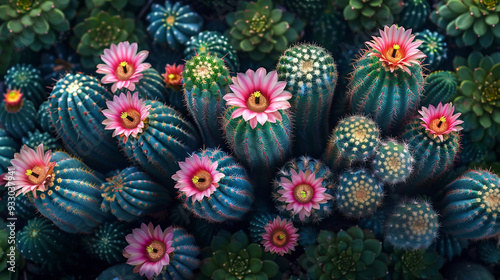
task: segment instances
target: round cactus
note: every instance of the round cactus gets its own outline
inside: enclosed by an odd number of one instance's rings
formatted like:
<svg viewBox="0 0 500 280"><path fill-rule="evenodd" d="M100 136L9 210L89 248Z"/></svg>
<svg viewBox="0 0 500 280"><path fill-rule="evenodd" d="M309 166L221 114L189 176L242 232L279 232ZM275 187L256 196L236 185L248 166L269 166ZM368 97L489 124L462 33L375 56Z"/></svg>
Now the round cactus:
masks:
<svg viewBox="0 0 500 280"><path fill-rule="evenodd" d="M110 264L115 264L119 262L123 262L124 260L122 253L127 244L125 237L129 230L128 225L116 222L112 223L104 223L90 235L83 237L82 241L84 248L89 254L95 258Z"/></svg>
<svg viewBox="0 0 500 280"><path fill-rule="evenodd" d="M203 19L187 5L183 6L181 2L172 3L171 1L166 0L164 6L157 4L153 4L150 12L147 17L147 19L150 23L147 29L150 34L154 37L154 42L162 44L167 44L170 48L175 49L181 45L185 45L191 36L195 35L202 30Z"/></svg>
<svg viewBox="0 0 500 280"><path fill-rule="evenodd" d="M329 126L328 123L333 96L337 81L338 75L333 57L324 48L308 44L302 44L288 48L280 58L276 67L278 72L279 79L287 82L286 90L292 94L292 99L290 100L291 110L294 116L294 129L293 134L295 137L296 147L294 150L298 156L306 154L313 157L319 157L324 149L327 139Z"/></svg>
<svg viewBox="0 0 500 280"><path fill-rule="evenodd" d="M438 70L440 66L443 62L447 60L447 56L448 50L447 45L445 41L445 37L437 32L432 32L427 29L423 31L415 33L415 39L423 41L419 48L427 56L424 61L425 66L428 70L433 71ZM427 0L422 0L422 2L427 2ZM445 99L441 101L446 101Z"/></svg>
<svg viewBox="0 0 500 280"><path fill-rule="evenodd" d="M413 0L404 2L404 7L399 16L400 18L398 24L407 28L411 28L414 30L419 30L420 27L425 24L431 11L431 7L430 3L426 0Z"/></svg>
<svg viewBox="0 0 500 280"><path fill-rule="evenodd" d="M414 250L415 249L406 250L394 248L394 252L391 255L391 265L394 269L392 272L391 279L398 280L434 279L439 280L443 279L439 271L444 263L443 258L435 252L435 250L428 249Z"/></svg>
<svg viewBox="0 0 500 280"><path fill-rule="evenodd" d="M273 0L258 0L254 2L243 1L238 4L237 11L226 16L226 23L232 27L229 32L231 44L236 51L240 51L248 53L251 59L255 61L260 61L264 59L276 60L288 45L299 39L299 35L304 27L304 23L299 19L295 18L293 14L274 8Z"/></svg>
<svg viewBox="0 0 500 280"><path fill-rule="evenodd" d="M9 166L11 166L10 162L14 157L14 155L18 149L18 142L8 134L6 130L0 128L0 175L6 173L7 171Z"/></svg>
<svg viewBox="0 0 500 280"><path fill-rule="evenodd" d="M152 68L149 68L141 72L142 76L139 80L139 82L135 84L135 88L134 92L138 92L141 99L156 100L163 103L166 103L167 90L165 82L163 78L158 71ZM115 94L119 94L122 92L127 92L127 88L123 88L113 93Z"/></svg>
<svg viewBox="0 0 500 280"><path fill-rule="evenodd" d="M130 222L146 215L162 209L170 203L170 197L166 188L152 181L148 175L140 171L135 166L121 171L117 171L104 183L99 186L103 193L102 198L101 210L106 213L110 211L118 220Z"/></svg>
<svg viewBox="0 0 500 280"><path fill-rule="evenodd" d="M439 236L437 240L432 244L434 245L430 247L434 247L438 253L449 261L453 259L454 257L459 255L468 247L469 243L466 239L460 239L453 237L453 236L443 232L439 232Z"/></svg>
<svg viewBox="0 0 500 280"><path fill-rule="evenodd" d="M458 83L455 73L448 71L437 71L432 73L426 77L426 83L424 86L423 99L422 97L421 105L426 107L430 105L437 106L441 102L446 102L450 101L451 97L456 94Z"/></svg>
<svg viewBox="0 0 500 280"><path fill-rule="evenodd" d="M379 178L381 182L392 185L406 181L410 176L412 172L413 162L413 157L408 148L408 145L391 140L381 142L381 144L373 162L373 167L375 175Z"/></svg>
<svg viewBox="0 0 500 280"><path fill-rule="evenodd" d="M381 205L383 197L383 190L381 182L367 171L364 168L356 171L349 171L343 172L340 176L335 195L337 207L344 216L351 218L361 218L372 214L376 212L377 208Z"/></svg>
<svg viewBox="0 0 500 280"><path fill-rule="evenodd" d="M13 90L17 89L21 91L26 99L32 102L36 109L43 102L48 98L43 86L43 81L40 70L31 65L21 64L17 64L8 70L4 78L5 80L5 84L9 90Z"/></svg>
<svg viewBox="0 0 500 280"><path fill-rule="evenodd" d="M319 0L286 0L288 1L283 1L286 9L291 12L297 14L299 17L307 19L312 19L318 16L323 12L325 5L325 1Z"/></svg>
<svg viewBox="0 0 500 280"><path fill-rule="evenodd" d="M56 130L53 124L52 125L52 120L50 116L50 109L48 100L42 103L39 108L37 114L37 118L44 132L48 132L54 135L56 134Z"/></svg>
<svg viewBox="0 0 500 280"><path fill-rule="evenodd" d="M396 0L369 0L365 1L353 0L335 0L336 4L343 9L343 16L348 23L351 30L358 33L370 33L383 26L392 24L394 21L394 15L400 13L403 7L403 3Z"/></svg>
<svg viewBox="0 0 500 280"><path fill-rule="evenodd" d="M37 122L37 112L32 102L23 97L24 94L18 90L7 90L3 100L0 104L0 126L4 127L9 134L15 138L19 139L26 135L30 131L35 129Z"/></svg>
<svg viewBox="0 0 500 280"><path fill-rule="evenodd" d="M448 233L458 238L477 239L492 237L500 233L500 190L498 186L500 185L500 178L495 174L482 170L466 172L461 178L454 181L445 187L445 196L442 202L442 209L441 213L442 217L443 230Z"/></svg>
<svg viewBox="0 0 500 280"><path fill-rule="evenodd" d="M27 136L23 137L22 140L22 145L26 145L30 148L35 149L41 144L43 144L45 150L50 150L48 149L55 150L61 148L59 141L50 134L47 131L42 133L38 130L36 130L32 132L28 132Z"/></svg>
<svg viewBox="0 0 500 280"><path fill-rule="evenodd" d="M248 228L250 240L254 243L260 243L262 240L262 236L265 232L264 227L271 221L275 218L276 218L276 215L271 213L272 212L256 212L258 213L254 213L250 219Z"/></svg>
<svg viewBox="0 0 500 280"><path fill-rule="evenodd" d="M179 162L180 169L172 178L177 182L175 186L179 193L179 199L184 203L184 207L189 210L197 216L213 222L223 222L229 220L240 220L244 214L248 212L253 201L253 188L247 176L244 168L238 164L234 158L221 150L205 149L201 151L194 153L183 162Z"/></svg>

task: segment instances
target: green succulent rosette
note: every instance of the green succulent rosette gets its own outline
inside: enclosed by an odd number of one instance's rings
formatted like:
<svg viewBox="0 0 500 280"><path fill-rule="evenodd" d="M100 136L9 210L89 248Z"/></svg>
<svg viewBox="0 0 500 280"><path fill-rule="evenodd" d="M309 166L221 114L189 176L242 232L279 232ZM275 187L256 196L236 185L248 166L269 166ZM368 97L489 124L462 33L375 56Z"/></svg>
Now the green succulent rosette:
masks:
<svg viewBox="0 0 500 280"><path fill-rule="evenodd" d="M355 32L369 34L374 32L378 29L382 29L385 25L390 26L394 21L394 16L400 13L403 8L402 2L398 0L335 0L336 4L343 9L343 14L351 30Z"/></svg>
<svg viewBox="0 0 500 280"><path fill-rule="evenodd" d="M259 0L256 2L251 2L243 1L238 4L236 12L228 14L226 18L227 24L232 27L229 32L230 43L235 50L248 53L251 59L256 61L260 61L264 59L270 59L277 60L282 52L286 49L289 44L298 40L300 34L304 27L304 22L297 18L291 13L275 8L271 0Z"/></svg>
<svg viewBox="0 0 500 280"><path fill-rule="evenodd" d="M444 263L444 259L439 255L438 255L434 249L406 250L394 248L394 250L391 256L392 275L391 276L393 280L397 280L401 279L406 280L428 279L439 280L443 278L439 271Z"/></svg>

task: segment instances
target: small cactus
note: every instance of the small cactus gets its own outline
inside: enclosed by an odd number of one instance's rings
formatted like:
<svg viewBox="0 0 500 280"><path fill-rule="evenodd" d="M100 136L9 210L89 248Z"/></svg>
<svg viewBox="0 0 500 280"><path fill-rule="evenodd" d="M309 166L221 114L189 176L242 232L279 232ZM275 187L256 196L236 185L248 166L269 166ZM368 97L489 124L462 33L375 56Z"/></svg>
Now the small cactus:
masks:
<svg viewBox="0 0 500 280"><path fill-rule="evenodd" d="M415 39L423 41L419 48L421 49L423 53L427 56L424 60L425 67L430 71L434 71L438 70L442 63L447 60L448 56L447 55L448 51L447 44L445 41L445 36L444 36L437 32L432 32L427 29L423 31L415 33ZM426 0L422 0L422 2L427 2ZM446 102L446 100L442 100L440 101ZM425 105L426 104L420 104Z"/></svg>
<svg viewBox="0 0 500 280"><path fill-rule="evenodd" d="M23 97L24 94L19 90L7 90L3 100L0 104L0 126L4 128L12 137L19 139L26 135L30 131L34 130L38 121L37 120L37 112L32 102Z"/></svg>
<svg viewBox="0 0 500 280"><path fill-rule="evenodd" d="M122 253L127 244L125 237L129 229L127 225L116 222L112 223L104 223L90 235L83 237L82 242L85 250L94 258L109 264L114 264L125 261L124 260Z"/></svg>
<svg viewBox="0 0 500 280"><path fill-rule="evenodd" d="M399 15L400 19L399 18L398 24L406 28L410 28L414 30L419 30L420 27L425 24L427 20L431 10L431 6L427 0L412 0L404 2L404 7Z"/></svg>
<svg viewBox="0 0 500 280"><path fill-rule="evenodd" d="M424 86L423 99L422 97L421 105L426 107L430 105L437 106L441 102L447 103L456 93L458 87L458 83L457 78L455 73L448 71L437 71L432 73L426 77L426 83Z"/></svg>
<svg viewBox="0 0 500 280"><path fill-rule="evenodd" d="M55 150L61 148L61 145L57 139L53 136L47 132L42 133L38 130L36 130L32 132L28 132L27 136L23 137L22 140L22 145L26 145L30 148L35 149L41 144L43 144L45 150L50 150L48 149Z"/></svg>
<svg viewBox="0 0 500 280"><path fill-rule="evenodd" d="M11 90L18 89L21 91L26 99L32 102L36 109L40 106L40 104L46 100L48 96L45 92L43 81L40 70L31 65L27 64L17 64L9 69L4 77L7 88Z"/></svg>
<svg viewBox="0 0 500 280"><path fill-rule="evenodd" d="M388 140L386 141L382 141L373 162L374 173L383 183L391 185L404 182L409 178L412 172L413 164L413 157L406 144L404 143L400 143L394 140Z"/></svg>
<svg viewBox="0 0 500 280"><path fill-rule="evenodd" d="M230 72L235 73L238 71L240 66L238 57L232 46L229 44L229 40L224 36L218 32L214 31L203 31L192 37L186 44L186 48L184 50L184 57L186 61L197 55L202 55L211 54L223 59L226 64L226 66Z"/></svg>

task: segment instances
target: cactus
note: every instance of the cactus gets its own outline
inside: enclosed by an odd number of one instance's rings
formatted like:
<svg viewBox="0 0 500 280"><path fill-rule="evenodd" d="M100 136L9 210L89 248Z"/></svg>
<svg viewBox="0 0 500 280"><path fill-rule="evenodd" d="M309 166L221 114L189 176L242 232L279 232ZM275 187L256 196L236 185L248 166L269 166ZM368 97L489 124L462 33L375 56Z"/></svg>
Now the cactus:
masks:
<svg viewBox="0 0 500 280"><path fill-rule="evenodd" d="M280 58L276 67L278 72L279 79L287 82L286 90L292 94L292 99L290 100L291 110L294 116L294 133L296 145L296 155L302 155L306 154L313 157L319 157L324 149L329 131L328 121L333 97L338 75L333 57L324 48L308 44L303 44L288 48Z"/></svg>
<svg viewBox="0 0 500 280"><path fill-rule="evenodd" d="M333 169L341 169L347 167L354 161L367 161L371 156L375 154L380 143L380 132L377 125L374 121L367 117L354 115L340 120L329 139L323 158L324 162L328 164Z"/></svg>
<svg viewBox="0 0 500 280"><path fill-rule="evenodd" d="M264 227L271 221L275 218L276 218L276 215L270 212L264 211L261 211L254 213L250 219L248 229L251 242L256 243L260 243L262 240L262 236L265 232L265 231Z"/></svg>
<svg viewBox="0 0 500 280"><path fill-rule="evenodd" d="M497 239L490 239L490 240L479 243L477 247L479 259L484 263L489 264L496 264L500 262L500 247L499 240Z"/></svg>
<svg viewBox="0 0 500 280"><path fill-rule="evenodd" d="M147 29L150 35L154 37L154 42L167 45L174 50L187 43L190 37L200 32L203 23L203 19L187 5L183 6L181 2L172 3L171 1L166 0L164 6L157 4L153 4L151 10L146 19L150 23Z"/></svg>
<svg viewBox="0 0 500 280"><path fill-rule="evenodd" d="M500 233L500 191L498 187L500 183L500 178L495 174L482 170L467 172L461 177L446 186L444 190L446 194L442 202L442 210L441 210L443 230L456 238L479 239L491 237Z"/></svg>
<svg viewBox="0 0 500 280"><path fill-rule="evenodd" d="M424 87L423 97L421 102L421 106L426 106L432 105L437 106L439 102L448 102L451 100L452 96L456 94L458 83L455 73L448 71L437 71L432 73L426 77L426 83Z"/></svg>
<svg viewBox="0 0 500 280"><path fill-rule="evenodd" d="M439 232L439 236L437 240L436 239L431 248L434 247L438 253L449 261L453 259L456 256L458 256L468 247L469 243L466 239L459 239L452 236L448 234L443 232Z"/></svg>
<svg viewBox="0 0 500 280"><path fill-rule="evenodd" d="M331 214L333 209L332 208L334 179L333 174L327 166L318 160L313 159L309 157L302 156L291 160L284 165L277 174L273 183L274 187L273 198L277 208L281 213L287 216L291 216L295 221L299 220L303 223L310 222L318 222Z"/></svg>
<svg viewBox="0 0 500 280"><path fill-rule="evenodd" d="M431 6L427 0L412 0L404 3L404 7L399 15L400 19L399 18L398 24L407 28L411 28L414 30L419 30L421 26L425 24L431 11Z"/></svg>
<svg viewBox="0 0 500 280"><path fill-rule="evenodd" d="M10 161L14 156L14 155L18 149L18 144L15 139L10 136L7 132L7 131L1 128L0 129L0 174L3 174L7 172L10 165Z"/></svg>
<svg viewBox="0 0 500 280"><path fill-rule="evenodd" d="M249 54L250 58L255 61L260 61L265 59L274 60L278 59L280 53L284 51L288 45L299 39L299 35L304 27L304 23L299 19L295 18L291 13L274 8L274 3L270 0L258 0L255 2L249 2L245 1L239 2L236 12L226 15L226 23L232 27L229 32L231 44L236 51L241 51Z"/></svg>
<svg viewBox="0 0 500 280"><path fill-rule="evenodd" d="M102 170L109 170L124 167L126 161L120 152L110 132L106 131L101 123L105 118L101 112L105 107L106 99L109 95L96 78L81 74L66 74L66 76L59 80L53 90L49 98L49 109L51 121L57 129L57 133L68 152L81 156L83 161L90 166Z"/></svg>
<svg viewBox="0 0 500 280"><path fill-rule="evenodd" d="M202 55L211 54L223 59L226 64L227 69L234 73L239 71L240 66L238 57L232 46L229 44L229 40L224 36L218 32L214 31L203 31L192 37L190 39L186 44L186 48L184 50L184 57L186 61L197 55Z"/></svg>
<svg viewBox="0 0 500 280"><path fill-rule="evenodd" d="M44 132L48 132L52 134L52 135L56 135L56 130L53 124L52 125L52 120L50 116L49 103L48 99L42 103L39 108L37 114L37 118L39 121L40 125Z"/></svg>
<svg viewBox="0 0 500 280"><path fill-rule="evenodd" d="M465 133L461 135L461 151L459 155L459 159L461 163L467 164L473 162L482 162L487 164L486 168L491 168L494 166L490 163L483 162L489 151L488 147L484 146L477 142L472 141L470 133Z"/></svg>
<svg viewBox="0 0 500 280"><path fill-rule="evenodd" d="M101 210L106 213L110 212L121 221L126 221L128 222L136 220L150 213L161 210L170 203L170 197L166 188L152 181L148 175L140 171L135 166L121 171L115 171L112 177L107 178L107 182L103 183L99 187L103 193L102 196Z"/></svg>
<svg viewBox="0 0 500 280"><path fill-rule="evenodd" d="M305 253L307 262L303 262L304 270L305 268L310 279L378 279L384 277L388 271L387 267L388 259L386 255L381 253L382 245L370 231L364 231L355 225L346 231L342 230L337 233L330 231L322 230L317 238L318 245L307 247ZM362 244L364 246L357 246Z"/></svg>
<svg viewBox="0 0 500 280"><path fill-rule="evenodd" d="M311 42L316 42L325 48L331 51L337 50L345 37L347 32L347 23L344 21L343 16L336 8L333 1L327 1L325 9L318 15L310 19L307 32L305 33L311 37L307 40Z"/></svg>
<svg viewBox="0 0 500 280"><path fill-rule="evenodd" d="M137 274L133 272L133 266L132 266L128 264L124 263L122 264L118 264L110 267L103 271L96 279L97 280L107 280L111 279L116 280L116 279L120 280L124 279L129 280L143 280L144 278Z"/></svg>
<svg viewBox="0 0 500 280"><path fill-rule="evenodd" d="M216 148L221 145L223 140L222 133L218 119L222 116L225 105L225 100L221 98L226 92L227 87L231 82L228 69L225 66L224 61L216 56L208 55L197 55L187 61L183 73L186 107L195 121L201 133L204 144L208 147Z"/></svg>
<svg viewBox="0 0 500 280"><path fill-rule="evenodd" d="M411 153L408 148L408 145L404 143L400 143L395 140L382 141L373 162L374 174L379 178L382 183L392 185L404 182L411 176L414 161Z"/></svg>
<svg viewBox="0 0 500 280"><path fill-rule="evenodd" d="M159 73L159 72L152 68L149 68L141 72L142 76L139 81L135 86L134 92L138 92L141 99L156 100L163 103L166 103L167 90L165 82L163 78ZM113 93L118 96L122 92L126 93L128 91L124 88Z"/></svg>
<svg viewBox="0 0 500 280"><path fill-rule="evenodd" d="M351 30L357 33L371 33L377 29L375 28L380 28L386 25L391 25L394 21L394 15L400 13L403 7L403 3L396 0L370 0L366 1L350 0L335 0L336 4L343 9L343 16L348 23Z"/></svg>
<svg viewBox="0 0 500 280"><path fill-rule="evenodd" d="M415 33L415 39L423 41L420 47L423 53L427 56L424 61L425 67L430 71L434 71L438 70L440 66L443 62L447 60L447 55L448 51L447 44L444 36L437 32L432 32L427 29L423 31ZM422 0L423 2L427 2L426 0ZM446 101L445 99L441 101Z"/></svg>
<svg viewBox="0 0 500 280"><path fill-rule="evenodd" d="M173 228L173 241L172 246L174 249L174 256L170 259L171 264L166 267L166 272L158 278L160 280L193 279L194 272L200 266L200 262L197 257L198 257L200 250L195 244L195 239L182 228Z"/></svg>
<svg viewBox="0 0 500 280"><path fill-rule="evenodd" d="M238 164L234 158L221 150L205 149L201 151L193 154L183 162L179 162L180 169L172 178L177 182L174 188L178 189L179 199L184 203L184 207L197 216L212 222L223 222L229 220L240 220L244 214L248 212L253 201L253 188L247 176L244 168Z"/></svg>
<svg viewBox="0 0 500 280"><path fill-rule="evenodd" d="M286 9L291 12L296 14L300 17L306 19L312 19L320 16L324 9L326 4L325 1L319 0L286 0L288 1L283 1Z"/></svg>
<svg viewBox="0 0 500 280"><path fill-rule="evenodd" d="M94 258L109 264L114 264L125 261L124 260L122 253L127 244L125 237L129 229L128 225L116 222L112 223L104 223L90 235L83 237L82 242L85 250Z"/></svg>
<svg viewBox="0 0 500 280"><path fill-rule="evenodd" d="M381 205L383 197L383 190L381 182L366 170L364 168L356 171L351 170L343 172L340 176L338 185L335 192L337 209L345 216L358 219L372 214L376 212L377 208Z"/></svg>
<svg viewBox="0 0 500 280"><path fill-rule="evenodd" d="M2 127L13 137L19 139L26 135L30 131L35 129L37 122L37 112L32 102L23 97L23 93L18 90L7 90L7 94L4 94L4 99L0 104L0 127Z"/></svg>
<svg viewBox="0 0 500 280"><path fill-rule="evenodd" d="M32 102L37 109L43 101L44 102L47 98L43 85L43 81L40 70L31 65L23 64L16 64L8 70L4 78L7 89L13 90L17 89L21 91L26 99Z"/></svg>
<svg viewBox="0 0 500 280"><path fill-rule="evenodd" d="M165 68L165 73L162 75L166 84L167 90L168 100L167 104L180 112L184 115L189 115L184 103L183 80L182 75L184 68L183 64L176 65L176 63L172 64L174 65L167 64Z"/></svg>
<svg viewBox="0 0 500 280"><path fill-rule="evenodd" d="M412 249L416 250L429 248L438 234L439 225L438 221L437 214L428 202L421 200L413 200L411 201L404 201L400 204L396 206L392 214L388 216L386 223L385 240L395 247L402 249Z"/></svg>
<svg viewBox="0 0 500 280"><path fill-rule="evenodd" d="M435 250L428 249L412 250L406 250L394 248L394 252L391 255L391 266L395 268L392 272L391 279L400 280L434 279L439 280L443 279L439 271L444 263L443 258L436 253Z"/></svg>
<svg viewBox="0 0 500 280"><path fill-rule="evenodd" d="M460 47L472 46L478 48L486 48L500 43L500 36L498 27L500 12L497 1L472 1L450 0L446 0L439 3L436 8L431 14L431 19L441 30L446 30L446 34L451 37L455 37L456 44Z"/></svg>
<svg viewBox="0 0 500 280"><path fill-rule="evenodd" d="M47 131L42 133L38 130L36 130L32 132L28 132L27 136L22 138L22 145L26 145L30 148L35 149L41 144L43 144L45 150L50 150L48 149L55 150L61 148L59 141L50 134Z"/></svg>
<svg viewBox="0 0 500 280"><path fill-rule="evenodd" d="M378 208L376 212L372 215L367 217L365 217L359 220L358 225L361 228L370 230L373 232L377 239L383 239L384 233L384 227L386 223L387 215L388 214L387 207L383 206L382 208ZM387 203L383 204L387 205Z"/></svg>

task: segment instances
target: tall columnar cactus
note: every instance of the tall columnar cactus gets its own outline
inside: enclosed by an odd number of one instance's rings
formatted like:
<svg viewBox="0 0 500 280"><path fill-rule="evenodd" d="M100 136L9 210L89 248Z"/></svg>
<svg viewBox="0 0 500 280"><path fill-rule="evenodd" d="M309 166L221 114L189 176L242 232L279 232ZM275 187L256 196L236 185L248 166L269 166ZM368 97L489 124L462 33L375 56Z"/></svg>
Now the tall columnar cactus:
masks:
<svg viewBox="0 0 500 280"><path fill-rule="evenodd" d="M258 0L254 2L240 1L237 7L237 11L226 16L226 22L231 28L229 32L230 41L235 50L248 53L252 60L259 61L266 59L274 60L278 58L281 52L283 52L289 44L299 40L299 35L304 27L304 23L299 19L295 18L292 13L275 8L272 0Z"/></svg>
<svg viewBox="0 0 500 280"><path fill-rule="evenodd" d="M374 37L373 41L366 43L371 48L364 53L362 57L354 63L354 71L349 85L350 109L352 113L361 113L372 116L384 133L398 130L406 120L413 116L419 103L423 87L423 79L420 58L426 57L418 48L422 41L415 41L410 31L394 25L380 30L381 37Z"/></svg>
<svg viewBox="0 0 500 280"><path fill-rule="evenodd" d="M392 185L406 181L410 176L412 172L414 162L412 154L405 143L400 143L394 140L382 141L373 162L373 167L375 175L380 179L382 183Z"/></svg>
<svg viewBox="0 0 500 280"><path fill-rule="evenodd" d="M444 36L437 32L432 32L427 29L423 31L415 33L415 39L423 41L419 48L421 49L423 53L427 56L423 62L426 68L431 71L435 71L439 69L440 65L447 60L447 55L448 51L447 44ZM427 2L426 0L422 0L423 2Z"/></svg>
<svg viewBox="0 0 500 280"><path fill-rule="evenodd" d="M411 28L418 31L420 27L425 24L431 11L431 7L430 3L426 0L413 0L404 2L404 7L399 16L398 24L407 28Z"/></svg>
<svg viewBox="0 0 500 280"><path fill-rule="evenodd" d="M367 170L363 169L355 171L351 170L343 172L340 176L338 184L335 193L336 200L335 201L337 207L344 216L358 219L372 214L376 212L377 208L381 205L384 193L381 182Z"/></svg>
<svg viewBox="0 0 500 280"><path fill-rule="evenodd" d="M0 175L6 173L10 164L11 159L13 159L14 155L18 149L19 144L16 140L9 135L6 130L0 128Z"/></svg>
<svg viewBox="0 0 500 280"><path fill-rule="evenodd" d="M120 220L129 222L140 218L150 213L161 210L169 204L170 198L168 191L166 188L152 181L148 175L140 171L135 166L121 171L115 171L112 177L106 178L107 182L103 183L99 187L103 193L102 196L101 210L106 213L109 212Z"/></svg>
<svg viewBox="0 0 500 280"><path fill-rule="evenodd" d="M460 113L453 115L454 108L450 102L444 106L440 103L437 108L432 105L428 108L424 107L419 111L421 115L420 119L416 118L406 126L402 138L408 142L409 149L412 153L414 158L414 169L410 181L412 186L418 186L443 174L452 167L456 156L459 150L459 144L460 136L458 132L462 129L459 125L464 122L458 119Z"/></svg>
<svg viewBox="0 0 500 280"><path fill-rule="evenodd" d="M23 93L19 90L9 90L4 94L4 98L0 105L0 127L3 127L11 135L15 138L20 139L35 128L37 123L37 112L32 102L23 97Z"/></svg>
<svg viewBox="0 0 500 280"><path fill-rule="evenodd" d="M470 46L483 48L487 48L493 45L500 43L500 39L499 26L500 6L497 1L480 1L446 0L439 3L435 10L431 15L431 20L443 30L446 30L447 35L451 37L455 37L456 44L461 47Z"/></svg>
<svg viewBox="0 0 500 280"><path fill-rule="evenodd" d="M177 161L185 158L187 154L197 149L199 145L199 138L195 128L176 111L160 102L139 99L137 92L132 95L129 91L126 96L124 93L113 97L113 101L106 102L108 108L101 113L107 118L102 123L106 130L114 130L113 135L118 137L120 146L130 160L139 165L150 175L171 186L171 177L177 168Z"/></svg>
<svg viewBox="0 0 500 280"><path fill-rule="evenodd" d="M204 144L208 147L216 148L222 144L223 139L219 121L222 116L225 105L225 100L221 97L225 95L228 86L231 82L229 72L222 59L211 55L197 55L187 61L183 73L186 107L195 121L201 133Z"/></svg>
<svg viewBox="0 0 500 280"><path fill-rule="evenodd" d="M197 216L212 222L223 222L227 220L239 220L251 209L251 205L253 201L253 188L247 176L244 168L236 162L236 160L221 150L206 149L195 153L182 162L179 162L180 169L172 178L177 182L174 188L178 189L179 198L183 203L185 208L188 209Z"/></svg>
<svg viewBox="0 0 500 280"><path fill-rule="evenodd" d="M228 93L223 97L229 106L224 114L223 125L226 141L239 160L250 169L254 180L267 185L275 172L275 168L284 163L291 153L291 139L292 127L288 109L290 105L288 101L292 96L289 92L285 91L286 82L278 81L278 75L275 70L267 74L265 68L260 68L255 72L249 69L245 74L239 73L233 79L233 84L229 86L232 92Z"/></svg>
<svg viewBox="0 0 500 280"><path fill-rule="evenodd" d="M437 214L432 207L430 203L422 200L414 200L410 201L404 201L395 207L392 214L387 219L386 223L385 240L395 247L402 249L424 249L429 247L437 236L439 227L438 218Z"/></svg>
<svg viewBox="0 0 500 280"><path fill-rule="evenodd" d="M135 84L135 88L133 91L139 93L139 97L143 99L156 100L163 103L167 102L166 95L167 97L167 90L165 82L163 78L158 71L152 68L149 68L141 72L142 76L137 84ZM126 93L127 89L121 89L113 94L119 94L122 92Z"/></svg>
<svg viewBox="0 0 500 280"><path fill-rule="evenodd" d="M50 115L49 103L48 100L42 103L39 108L37 114L37 118L43 131L48 132L54 135L56 134L56 130L53 124Z"/></svg>
<svg viewBox="0 0 500 280"><path fill-rule="evenodd" d="M336 4L343 9L343 14L345 19L348 23L351 30L358 33L371 33L377 29L382 27L385 25L391 25L394 21L394 15L400 13L403 7L403 3L396 0L369 0L365 1L353 0L335 0Z"/></svg>
<svg viewBox="0 0 500 280"><path fill-rule="evenodd" d="M109 264L115 264L119 262L123 262L124 260L122 253L127 244L125 237L129 229L129 225L117 222L105 223L97 228L93 233L82 238L83 248L94 258Z"/></svg>
<svg viewBox="0 0 500 280"><path fill-rule="evenodd" d="M238 56L230 44L228 39L224 36L218 32L214 31L204 31L196 35L191 37L189 41L186 43L186 47L184 50L184 58L187 60L191 59L193 56L200 55L211 54L223 59L227 66L229 71L236 73L240 68Z"/></svg>
<svg viewBox="0 0 500 280"><path fill-rule="evenodd" d="M174 2L166 0L164 6L157 4L153 4L150 12L146 18L149 22L148 31L154 38L154 42L168 45L170 48L175 49L182 45L186 44L190 37L200 32L203 23L203 19L187 5L183 6L181 2Z"/></svg>
<svg viewBox="0 0 500 280"><path fill-rule="evenodd" d="M290 101L291 107L294 117L294 132L296 147L294 150L298 156L306 154L313 157L319 157L324 149L329 131L328 121L333 97L338 75L333 57L324 48L308 44L303 44L288 48L280 58L277 65L278 75L279 79L287 82L286 90L292 94L292 98Z"/></svg>
<svg viewBox="0 0 500 280"><path fill-rule="evenodd" d="M453 62L460 85L459 92L453 101L456 105L457 111L463 114L464 126L464 130L470 133L472 140L492 148L495 143L495 138L500 128L500 105L499 101L500 79L500 53L496 52L487 57L478 52L472 52L467 59L460 57L456 57Z"/></svg>
<svg viewBox="0 0 500 280"><path fill-rule="evenodd" d="M276 206L281 213L287 216L291 216L295 221L308 222L318 222L330 215L333 209L332 204L333 198L334 178L333 174L327 166L318 160L313 159L309 157L301 156L302 157L292 159L283 166L277 174L274 183L274 189L273 196Z"/></svg>
<svg viewBox="0 0 500 280"><path fill-rule="evenodd" d="M110 132L106 131L101 123L105 118L101 111L105 108L106 98L110 96L95 77L79 74L66 74L66 76L59 80L55 86L49 98L49 109L51 120L57 130L57 134L61 139L67 151L71 153L79 155L85 163L92 167L98 168L102 170L112 170L122 167L126 164L126 160L120 152L117 145Z"/></svg>
<svg viewBox="0 0 500 280"><path fill-rule="evenodd" d="M27 136L23 137L22 140L22 145L26 145L30 148L35 149L41 144L43 144L45 150L55 150L61 148L61 145L57 139L47 132L42 133L38 130L36 130L32 132L28 132Z"/></svg>
<svg viewBox="0 0 500 280"><path fill-rule="evenodd" d="M6 87L11 90L19 89L23 94L26 99L30 101L34 104L35 108L38 108L42 102L44 102L48 97L43 86L43 81L40 70L31 65L23 64L16 64L8 70L4 78Z"/></svg>
<svg viewBox="0 0 500 280"><path fill-rule="evenodd" d="M430 105L437 106L441 102L449 102L453 95L455 95L457 90L458 84L457 77L454 72L448 71L437 71L432 73L426 77L426 83L424 86L423 99L422 97L421 105L426 107Z"/></svg>
<svg viewBox="0 0 500 280"><path fill-rule="evenodd" d="M442 218L443 230L448 233L458 238L477 239L488 238L496 235L500 233L500 178L495 174L482 170L468 171L461 177L445 187L445 196L442 202L442 208L441 212Z"/></svg>

